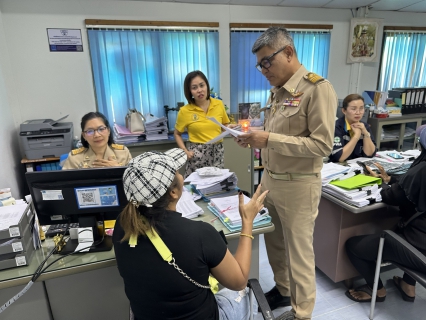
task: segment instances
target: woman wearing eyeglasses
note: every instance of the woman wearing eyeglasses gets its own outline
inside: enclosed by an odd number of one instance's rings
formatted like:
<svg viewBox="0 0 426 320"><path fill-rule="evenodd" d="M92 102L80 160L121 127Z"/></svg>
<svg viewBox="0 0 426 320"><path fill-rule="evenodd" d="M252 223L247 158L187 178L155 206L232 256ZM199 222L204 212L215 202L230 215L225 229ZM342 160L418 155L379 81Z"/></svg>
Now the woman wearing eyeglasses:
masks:
<svg viewBox="0 0 426 320"><path fill-rule="evenodd" d="M127 147L114 143L109 122L103 114L98 112L90 112L83 116L81 123L82 132L81 135L81 142L83 147L72 150L69 154L67 159L64 164L62 169L71 169L94 168L121 166L126 166L132 157Z"/></svg>
<svg viewBox="0 0 426 320"><path fill-rule="evenodd" d="M335 128L334 143L332 152L329 157L331 162L343 162L343 161L360 157L373 157L377 150L375 142L373 138L368 124L362 121L361 120L365 111L364 102L364 98L358 94L349 94L343 101L342 111L344 115L336 121Z"/></svg>

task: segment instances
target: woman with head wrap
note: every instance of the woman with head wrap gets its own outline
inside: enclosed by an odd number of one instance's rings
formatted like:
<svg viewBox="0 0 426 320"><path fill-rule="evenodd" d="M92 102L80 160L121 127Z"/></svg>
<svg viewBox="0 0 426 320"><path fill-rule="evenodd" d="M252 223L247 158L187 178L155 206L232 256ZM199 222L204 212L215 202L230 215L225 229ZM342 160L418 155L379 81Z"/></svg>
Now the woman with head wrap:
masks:
<svg viewBox="0 0 426 320"><path fill-rule="evenodd" d="M421 153L405 174L398 178L394 176L388 176L381 165L375 164L380 170L380 174L375 173L369 168L370 173L375 176L381 177L384 183L381 193L383 202L389 205L399 206L402 222L408 221L414 214L426 212L426 125L422 125L415 131L420 143ZM357 270L365 279L367 283L360 287L346 291L346 296L354 301L361 302L371 301L372 289L374 282L375 268L380 234L351 237L346 243L346 251L351 261ZM391 261L417 271L426 273L426 264L416 259L412 253L407 251L397 242L387 240L384 244L383 251L383 261ZM426 214L420 214L403 228L398 228L397 233L426 256ZM393 282L401 294L403 300L411 302L415 301L415 287L416 281L405 272L403 278L393 276ZM376 302L381 302L385 300L386 290L381 280L379 280Z"/></svg>

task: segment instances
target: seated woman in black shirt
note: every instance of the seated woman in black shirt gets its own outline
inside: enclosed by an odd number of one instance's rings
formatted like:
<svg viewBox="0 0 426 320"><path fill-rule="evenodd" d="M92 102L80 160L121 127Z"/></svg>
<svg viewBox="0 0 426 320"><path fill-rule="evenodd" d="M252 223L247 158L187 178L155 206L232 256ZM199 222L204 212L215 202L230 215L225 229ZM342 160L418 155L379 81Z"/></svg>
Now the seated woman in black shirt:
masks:
<svg viewBox="0 0 426 320"><path fill-rule="evenodd" d="M246 288L250 267L253 219L262 208L267 191L261 194L259 187L248 204L244 204L243 195L239 195L239 210L242 221L241 235L236 253L232 255L220 235L210 224L185 218L176 211L176 205L183 192L183 177L177 170L184 165L187 159L185 152L181 149L175 148L164 153L154 152L146 152L131 160L123 177L124 190L129 203L117 219L113 236L114 246L118 268L125 285L125 291L136 319L140 320L155 319L248 319L250 310ZM155 231L171 252L174 262L166 263L149 238ZM210 273L226 288L214 295L207 284Z"/></svg>
<svg viewBox="0 0 426 320"><path fill-rule="evenodd" d="M376 164L381 173L377 174L367 167L372 175L381 177L384 183L381 193L383 202L390 205L399 206L402 221L406 221L417 212L426 212L426 124L417 129L416 134L418 135L422 152L406 173L398 179L394 176L389 177L381 166ZM346 296L355 301L362 302L371 301L372 288L374 283L375 270L380 234L355 236L346 241L347 254L357 270L365 279L367 284L346 292ZM385 240L383 250L383 261L392 261L418 271L426 273L426 265L414 258L412 254L396 243ZM397 231L405 239L422 253L426 255L426 214L422 214L410 222L407 226ZM416 281L406 273L402 278L394 276L393 281L405 301L413 302L415 298L415 287ZM376 301L381 302L385 300L386 290L381 280L379 281Z"/></svg>
<svg viewBox="0 0 426 320"><path fill-rule="evenodd" d="M330 162L343 162L343 161L360 157L373 157L377 151L374 139L372 137L369 125L361 120L365 112L364 101L363 97L357 94L350 94L343 100L342 111L345 114L335 122L335 130L334 143L331 155L329 156Z"/></svg>

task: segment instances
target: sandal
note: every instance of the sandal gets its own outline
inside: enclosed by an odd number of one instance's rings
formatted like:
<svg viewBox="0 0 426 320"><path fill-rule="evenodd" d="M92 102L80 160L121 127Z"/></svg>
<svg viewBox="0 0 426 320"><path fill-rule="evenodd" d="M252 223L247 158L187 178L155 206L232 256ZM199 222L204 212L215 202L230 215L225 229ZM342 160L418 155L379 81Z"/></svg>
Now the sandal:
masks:
<svg viewBox="0 0 426 320"><path fill-rule="evenodd" d="M345 292L345 295L350 299L356 302L371 302L372 293L372 289L366 284L353 289L356 291L367 293L369 296L370 294L370 298L364 299L359 299L352 296L348 289L348 291ZM381 302L385 301L386 296L381 297L377 296L376 297L376 302Z"/></svg>
<svg viewBox="0 0 426 320"><path fill-rule="evenodd" d="M401 294L403 300L406 301L410 302L414 302L416 296L412 297L406 294L403 290L400 285L401 281L403 281L400 277L396 276L394 276L393 279L394 284Z"/></svg>

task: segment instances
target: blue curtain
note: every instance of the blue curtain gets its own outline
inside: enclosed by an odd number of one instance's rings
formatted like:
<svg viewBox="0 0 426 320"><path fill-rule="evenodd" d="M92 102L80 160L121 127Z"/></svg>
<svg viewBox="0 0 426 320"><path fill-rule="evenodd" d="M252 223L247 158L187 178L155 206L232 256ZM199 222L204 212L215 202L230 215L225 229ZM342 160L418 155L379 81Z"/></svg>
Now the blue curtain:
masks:
<svg viewBox="0 0 426 320"><path fill-rule="evenodd" d="M256 56L250 52L255 41L264 31L236 31L231 31L231 108L230 106L231 113L238 113L238 103L260 102L262 107L266 103L271 86L264 76L255 68L256 62ZM289 32L293 38L299 60L308 70L318 74L326 78L328 74L328 70L330 43L330 32L324 32L306 31L298 32Z"/></svg>
<svg viewBox="0 0 426 320"><path fill-rule="evenodd" d="M111 123L124 124L128 108L134 108L145 114L150 113L159 117L164 116L164 104L174 108L178 102L188 103L184 96L183 84L186 74L195 70L200 70L207 75L210 85L216 91L220 90L219 85L219 68L218 35L217 31L169 30L88 30L88 35L98 110L104 114ZM169 124L172 130L176 119L176 112L169 112Z"/></svg>
<svg viewBox="0 0 426 320"><path fill-rule="evenodd" d="M386 33L385 35L380 72L379 91L386 91L393 88L402 87L409 87L422 86L426 85L425 59L426 33Z"/></svg>

